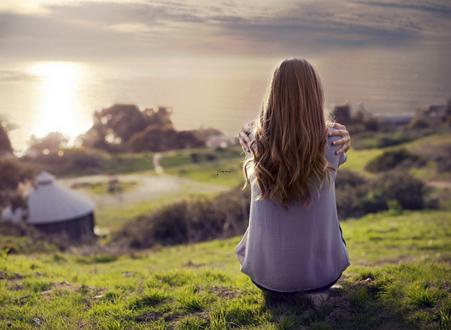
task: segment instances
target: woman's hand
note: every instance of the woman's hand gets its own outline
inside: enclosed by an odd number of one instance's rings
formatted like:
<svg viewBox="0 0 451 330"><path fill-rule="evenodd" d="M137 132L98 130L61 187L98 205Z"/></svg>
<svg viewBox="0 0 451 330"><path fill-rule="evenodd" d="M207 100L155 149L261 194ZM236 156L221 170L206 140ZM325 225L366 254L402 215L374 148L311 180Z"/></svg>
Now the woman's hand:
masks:
<svg viewBox="0 0 451 330"><path fill-rule="evenodd" d="M244 125L240 131L238 135L238 138L244 152L248 153L252 152L250 150L250 146L252 141L251 137L251 133L255 125L255 121L253 120Z"/></svg>
<svg viewBox="0 0 451 330"><path fill-rule="evenodd" d="M341 154L346 152L350 149L351 145L351 138L349 133L345 126L341 124L335 122L331 123L327 123L328 127L335 128L337 129L332 131L329 134L329 136L337 136L342 137L339 139L334 141L332 145L338 145L339 147L337 151L334 153L339 154Z"/></svg>

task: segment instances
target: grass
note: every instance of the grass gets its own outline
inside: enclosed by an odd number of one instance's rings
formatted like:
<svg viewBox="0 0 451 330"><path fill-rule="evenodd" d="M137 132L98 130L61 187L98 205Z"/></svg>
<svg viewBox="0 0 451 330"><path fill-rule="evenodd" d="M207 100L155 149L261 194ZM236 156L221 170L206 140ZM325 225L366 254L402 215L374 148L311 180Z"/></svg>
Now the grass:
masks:
<svg viewBox="0 0 451 330"><path fill-rule="evenodd" d="M209 149L198 149L195 153L204 156L199 156L199 163L193 163L190 154L193 152L187 151L179 151L170 153L162 158L161 163L163 167L167 168L166 172L170 174L204 182L214 182L231 187L241 183L243 178L241 169L243 158L238 147L231 147L223 151L223 156L218 156L213 160L207 160L205 155L211 152ZM451 137L451 133L439 133L417 138L412 141L401 143L397 145L383 148L358 149L352 149L348 151L348 160L343 164L343 168L357 172L365 176L370 177L375 175L365 170L365 167L368 162L382 154L384 151L405 148L415 153L422 155L427 154L428 150L441 148L445 145L448 145ZM412 169L413 174L423 178L426 173L428 178L436 178L435 169L434 164L429 164L427 169Z"/></svg>
<svg viewBox="0 0 451 330"><path fill-rule="evenodd" d="M72 189L85 189L95 194L110 194L110 184L107 182L98 182L92 183L84 182L82 183L76 183L71 186ZM132 190L137 187L138 182L118 182L115 187L116 191L122 193L127 192Z"/></svg>
<svg viewBox="0 0 451 330"><path fill-rule="evenodd" d="M150 214L161 208L184 199L194 198L198 196L211 196L215 194L207 191L203 193L193 193L188 187L184 187L182 190L173 193L161 194L157 197L150 200L131 204L124 207L104 207L96 209L96 225L109 231L114 231L120 228L128 222L141 216Z"/></svg>
<svg viewBox="0 0 451 330"><path fill-rule="evenodd" d="M202 182L206 182L229 187L233 187L243 183L242 164L242 159L231 159L229 160L215 161L207 163L183 165L167 169L166 173L183 178Z"/></svg>
<svg viewBox="0 0 451 330"><path fill-rule="evenodd" d="M37 327L56 329L145 329L224 329L235 328L258 329L370 329L449 329L451 325L450 273L451 249L450 239L451 215L444 211L422 211L397 214L383 213L341 223L352 263L340 281L342 288L335 290L324 305L315 309L305 297L299 296L277 302L265 302L261 293L240 270L233 250L241 237L192 245L158 249L118 256L98 254L84 256L75 252L64 254L4 255L0 260L0 329L31 329Z"/></svg>
<svg viewBox="0 0 451 330"><path fill-rule="evenodd" d="M382 154L384 149L370 149L358 150L352 149L347 152L347 159L345 163L340 168L351 170L368 177L373 175L373 174L365 170L365 167L368 162Z"/></svg>
<svg viewBox="0 0 451 330"><path fill-rule="evenodd" d="M97 172L101 174L108 173L114 174L135 172L139 172L153 170L153 154L150 152L145 152L141 153L126 153L114 155L106 159L102 160L99 172Z"/></svg>
<svg viewBox="0 0 451 330"><path fill-rule="evenodd" d="M184 163L179 159L180 162L164 171L169 174L198 181L205 182L215 183L232 187L243 183L242 163L244 158L240 157L238 158L232 158L215 161L205 162L194 164L190 162ZM343 168L355 171L366 176L373 176L373 174L366 171L365 166L368 162L383 153L383 149L373 149L357 150L351 149L348 153L348 160L343 164Z"/></svg>
<svg viewBox="0 0 451 330"><path fill-rule="evenodd" d="M160 162L166 173L180 177L197 181L212 183L229 187L234 187L243 182L242 169L242 154L241 147L235 146L223 149L215 150L208 148L201 148L189 150L176 151L164 154ZM193 162L193 155L195 155L194 160Z"/></svg>
<svg viewBox="0 0 451 330"><path fill-rule="evenodd" d="M167 152L163 155L160 162L162 166L166 168L189 164L198 163L202 163L227 159L240 158L242 155L241 147L237 146L233 146L222 149L202 148L195 148L186 150L182 150Z"/></svg>

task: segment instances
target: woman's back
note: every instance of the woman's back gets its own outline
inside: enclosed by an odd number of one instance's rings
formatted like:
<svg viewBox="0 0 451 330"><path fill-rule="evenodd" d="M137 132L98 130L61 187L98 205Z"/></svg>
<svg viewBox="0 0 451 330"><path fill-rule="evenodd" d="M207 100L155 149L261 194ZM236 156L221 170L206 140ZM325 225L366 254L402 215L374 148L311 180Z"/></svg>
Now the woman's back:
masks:
<svg viewBox="0 0 451 330"><path fill-rule="evenodd" d="M291 203L287 209L279 203L267 198L263 199L258 198L261 192L251 170L249 174L251 185L251 203L249 225L247 230L236 249L242 272L250 276L253 281L264 288L281 292L292 292L316 289L327 285L338 279L343 271L349 266L349 261L337 215L335 195L335 178L339 166L345 159L345 155L335 155L336 148L331 144L334 138L329 138L325 151L327 160L331 168L331 180L327 184L327 180L316 194L312 191L312 197L308 206L301 202Z"/></svg>

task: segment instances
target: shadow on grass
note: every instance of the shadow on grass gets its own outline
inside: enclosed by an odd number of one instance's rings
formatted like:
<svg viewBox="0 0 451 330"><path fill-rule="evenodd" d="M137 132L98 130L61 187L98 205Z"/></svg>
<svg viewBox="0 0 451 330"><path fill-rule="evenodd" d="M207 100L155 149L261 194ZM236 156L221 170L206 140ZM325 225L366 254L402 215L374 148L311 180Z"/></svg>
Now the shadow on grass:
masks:
<svg viewBox="0 0 451 330"><path fill-rule="evenodd" d="M380 288L369 280L350 283L342 282L343 288L330 289L328 299L321 304L315 305L309 296L301 294L275 295L264 293L264 307L270 314L273 322L277 325L277 329L402 329L416 329L420 327L406 318L401 312L399 306L392 306L379 299Z"/></svg>

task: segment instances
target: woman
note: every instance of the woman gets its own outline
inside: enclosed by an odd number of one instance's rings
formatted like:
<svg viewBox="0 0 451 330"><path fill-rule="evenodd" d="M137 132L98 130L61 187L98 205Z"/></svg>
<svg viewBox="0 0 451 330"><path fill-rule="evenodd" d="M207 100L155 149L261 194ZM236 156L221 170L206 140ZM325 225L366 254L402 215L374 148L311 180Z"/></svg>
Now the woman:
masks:
<svg viewBox="0 0 451 330"><path fill-rule="evenodd" d="M251 188L251 201L249 225L242 239L235 249L241 265L241 271L248 275L254 283L266 293L306 293L323 292L335 284L350 263L337 216L334 182L338 168L346 159L345 152L350 148L350 137L344 126L339 124L327 125L324 117L323 104L323 93L320 81L313 67L304 59L289 59L282 62L274 73L266 105L262 109L254 127L247 127L240 133L240 141L247 156L244 166L245 177Z"/></svg>

